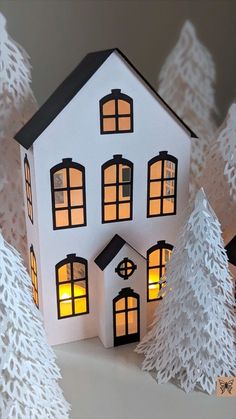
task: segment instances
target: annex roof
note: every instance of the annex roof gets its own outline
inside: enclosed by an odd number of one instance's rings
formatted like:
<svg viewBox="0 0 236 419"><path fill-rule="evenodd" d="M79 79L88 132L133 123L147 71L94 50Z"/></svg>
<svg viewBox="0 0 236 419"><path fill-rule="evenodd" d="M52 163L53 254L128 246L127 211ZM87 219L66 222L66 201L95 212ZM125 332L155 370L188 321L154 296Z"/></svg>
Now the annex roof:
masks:
<svg viewBox="0 0 236 419"><path fill-rule="evenodd" d="M142 255L121 237L117 234L116 234L105 247L95 259L94 261L101 270L103 271L109 264L119 252L123 247L126 244L138 253L141 257L145 259Z"/></svg>
<svg viewBox="0 0 236 419"><path fill-rule="evenodd" d="M236 266L236 236L234 236L234 238L229 242L225 248L229 261L232 265Z"/></svg>
<svg viewBox="0 0 236 419"><path fill-rule="evenodd" d="M20 130L14 137L24 148L29 149L33 143L73 98L109 57L114 52L118 53L128 64L144 82L149 89L153 92L165 108L169 110L172 115L189 133L191 137L197 138L196 134L192 131L184 121L175 113L150 84L127 58L118 48L111 49L90 53L86 56L74 70L59 86L49 98L32 117Z"/></svg>

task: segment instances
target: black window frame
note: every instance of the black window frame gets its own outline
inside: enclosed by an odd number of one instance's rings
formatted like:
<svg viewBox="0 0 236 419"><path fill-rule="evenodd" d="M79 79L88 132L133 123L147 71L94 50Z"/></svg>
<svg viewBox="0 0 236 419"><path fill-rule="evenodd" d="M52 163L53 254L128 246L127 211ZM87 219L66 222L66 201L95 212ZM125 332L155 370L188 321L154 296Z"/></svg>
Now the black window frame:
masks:
<svg viewBox="0 0 236 419"><path fill-rule="evenodd" d="M134 127L133 104L133 99L129 96L121 92L121 89L112 89L110 94L107 95L101 99L100 99L99 103L100 109L100 131L101 135L108 134L114 134L131 133L134 131ZM112 100L116 101L115 102L115 114L113 115L103 115L103 105L107 102L111 101ZM122 100L130 104L130 113L128 114L119 114L118 111L118 100ZM106 119L115 119L115 123L116 127L114 131L104 131L103 126L103 120ZM119 130L119 118L123 118L121 117L129 117L130 119L130 129L128 130Z"/></svg>
<svg viewBox="0 0 236 419"><path fill-rule="evenodd" d="M167 153L169 151L161 151L158 156L156 156L150 160L149 160L148 164L147 183L147 218L167 216L176 215L177 211L177 190L178 168L178 159L172 155ZM175 176L170 178L164 177L164 166L166 161L169 161L175 164ZM151 179L151 166L159 161L163 162L162 163L161 174L160 178ZM161 192L160 196L152 197L150 195L150 184L153 182L160 182L161 188ZM165 213L163 211L163 203L164 199L167 199L170 198L174 200L174 207L173 212ZM170 181L174 181L174 195L164 195L164 182L169 180ZM160 214L150 214L150 202L154 200L160 200Z"/></svg>
<svg viewBox="0 0 236 419"><path fill-rule="evenodd" d="M153 246L147 250L147 302L151 302L160 300L164 297L161 296L155 299L150 299L149 296L149 268L150 270L149 261L149 257L151 253L157 250L160 250L160 261L159 265L155 265L151 266L151 269L159 269L160 271L160 279L162 278L162 272L166 265L165 266L162 262L163 256L163 250L165 250L165 249L173 251L173 245L172 245L164 240L160 240ZM164 281L161 285L159 280L155 282L151 283L151 285L159 284L161 289L164 283L165 283Z"/></svg>
<svg viewBox="0 0 236 419"><path fill-rule="evenodd" d="M140 340L140 295L136 293L129 287L122 289L119 293L113 300L113 332L114 346L117 346L129 343L136 342ZM125 313L125 321L126 319L125 325L126 331L125 335L117 336L116 329L116 313ZM132 334L128 334L128 313L132 311L137 311L137 332ZM137 299L137 307L133 308L128 308L128 298L131 297ZM118 300L125 298L125 309L116 310L116 304Z"/></svg>
<svg viewBox="0 0 236 419"><path fill-rule="evenodd" d="M37 308L39 308L39 297L38 282L37 263L35 254L34 249L32 244L31 243L30 250L30 273L32 284L33 294L32 292L33 298L33 299ZM35 297L36 294L36 299Z"/></svg>
<svg viewBox="0 0 236 419"><path fill-rule="evenodd" d="M129 279L129 277L133 275L133 274L137 268L137 266L132 260L127 257L125 257L117 266L115 269L115 271L121 278L125 280ZM132 266L128 266L128 263L132 264L130 265ZM125 266L122 266L123 265Z"/></svg>
<svg viewBox="0 0 236 419"><path fill-rule="evenodd" d="M82 227L87 225L86 197L86 185L85 168L82 164L72 161L72 158L64 158L61 163L54 166L50 169L51 192L52 206L53 230L58 230L65 229ZM67 183L67 187L58 188L54 188L54 174L58 171L66 168ZM69 173L70 169L75 169L81 172L82 176L82 186L70 187L70 175ZM62 191L67 191L67 203L68 205L64 207L56 208L55 199L55 192L59 192ZM56 211L68 210L68 225L64 226L56 226ZM82 190L83 204L79 205L71 206L70 192L74 190ZM83 224L72 224L72 218L71 211L75 209L80 209L78 208L83 208L83 212L84 220Z"/></svg>
<svg viewBox="0 0 236 419"><path fill-rule="evenodd" d="M25 184L25 188L27 204L27 210L28 216L32 224L33 224L33 205L32 190L31 175L31 171L29 161L27 155L28 154L25 154L24 161L24 168ZM29 177L28 179L26 174L28 171L28 175ZM31 208L31 212L30 214L30 210ZM31 215L32 213L32 217Z"/></svg>
<svg viewBox="0 0 236 419"><path fill-rule="evenodd" d="M55 267L56 279L56 289L57 305L57 309L58 319L60 320L68 318L73 317L89 314L89 298L88 275L88 261L84 258L77 256L73 253L74 254L67 254L66 258L57 263ZM72 314L65 316L60 316L60 301L66 301L72 300ZM82 263L85 267L85 277L80 279L74 279L73 276L74 271L73 268L73 263ZM69 264L70 266L70 281L65 281L59 282L59 269L63 266ZM86 286L86 294L82 296L74 297L74 289L73 284L81 281L85 282ZM86 308L87 308L86 312L80 313L75 313L75 299L81 299L86 297ZM65 284L71 284L71 297L64 299L60 299L59 288L60 290L60 286Z"/></svg>
<svg viewBox="0 0 236 419"><path fill-rule="evenodd" d="M103 164L101 168L102 172L101 176L102 178L102 224L108 223L121 222L125 221L129 221L133 219L133 163L129 160L125 159L122 155L114 155L113 158ZM114 165L116 166L116 183L109 183L105 184L105 169ZM130 182L124 181L119 182L119 167L120 163L130 168ZM111 202L105 203L105 187L112 187L116 186L116 200ZM130 203L130 217L126 218L119 219L119 204ZM105 221L105 206L116 205L116 219ZM122 201L119 200L119 187L122 186L122 190L127 194L127 188L128 184L130 188L130 199Z"/></svg>

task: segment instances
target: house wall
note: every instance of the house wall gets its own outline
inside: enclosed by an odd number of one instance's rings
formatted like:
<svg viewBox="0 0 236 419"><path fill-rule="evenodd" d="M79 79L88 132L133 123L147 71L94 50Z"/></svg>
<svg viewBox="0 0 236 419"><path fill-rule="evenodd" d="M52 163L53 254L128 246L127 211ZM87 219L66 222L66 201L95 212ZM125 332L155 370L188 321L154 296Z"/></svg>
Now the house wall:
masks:
<svg viewBox="0 0 236 419"><path fill-rule="evenodd" d="M113 300L123 288L129 287L140 296L140 337L142 338L146 332L147 288L145 279L146 265L146 260L126 244L125 244L118 254L116 256L104 270L103 285L104 300L103 307L105 307L104 313L102 311L102 307L98 306L98 317L101 317L99 332L99 336L105 347L112 347L114 343L113 334ZM137 268L132 275L126 280L123 279L114 271L117 266L126 256L133 261L137 266Z"/></svg>
<svg viewBox="0 0 236 419"><path fill-rule="evenodd" d="M35 189L32 193L37 194L39 235L40 263L42 279L42 295L44 306L44 320L50 343L55 344L97 335L97 313L96 309L98 276L93 264L94 259L115 233L120 235L144 256L147 250L159 240L165 240L173 245L188 199L188 190L190 151L190 140L187 133L169 114L151 93L117 54L113 53L95 74L41 135L34 144L35 170ZM50 169L66 157L72 157L74 161L83 165L86 170L87 226L53 231L52 224ZM114 154L122 154L124 158L131 160L134 165L133 221L101 224L101 165L112 158ZM86 315L57 320L57 309L55 273L55 265L70 253L75 253L89 261L89 269L90 313ZM147 175L147 162L162 150L166 150L178 159L178 186L177 215L152 218L146 218ZM134 99L134 133L100 135L99 100L115 88L119 88ZM150 307L155 304L149 303Z"/></svg>

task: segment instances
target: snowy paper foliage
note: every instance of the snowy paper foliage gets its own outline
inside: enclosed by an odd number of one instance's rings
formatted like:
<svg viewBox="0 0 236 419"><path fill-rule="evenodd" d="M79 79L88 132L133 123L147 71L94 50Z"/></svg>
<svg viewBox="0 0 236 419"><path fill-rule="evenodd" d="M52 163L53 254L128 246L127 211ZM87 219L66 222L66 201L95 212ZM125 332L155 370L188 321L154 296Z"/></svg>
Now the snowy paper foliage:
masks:
<svg viewBox="0 0 236 419"><path fill-rule="evenodd" d="M230 107L225 120L212 140L209 146L208 153L206 159L206 165L202 175L198 183L203 186L208 196L209 201L221 223L224 237L226 241L230 240L235 233L236 229L236 104L234 103Z"/></svg>
<svg viewBox="0 0 236 419"><path fill-rule="evenodd" d="M30 87L31 81L29 57L25 51L21 46L11 39L6 30L6 19L0 12L0 115L0 173L1 177L0 182L0 226L5 237L24 257L27 261L26 240L26 233L23 204L23 199L22 180L20 158L20 147L13 138L16 133L21 127L32 115L36 109L36 102L34 96Z"/></svg>
<svg viewBox="0 0 236 419"><path fill-rule="evenodd" d="M217 376L235 376L236 370L235 335L234 331L235 323L233 285L228 269L228 262L221 235L220 225L213 211L209 205L202 189L197 194L193 211L181 232L167 268L166 276L167 286L163 288L164 298L156 309L155 318L148 332L135 351L146 354L142 369L155 371L156 378L158 383L165 383L172 379L177 380L182 388L188 393L198 387L211 394L215 391Z"/></svg>
<svg viewBox="0 0 236 419"><path fill-rule="evenodd" d="M1 295L0 306L0 419L64 419L69 418L69 405L65 400L57 382L60 377L60 372L55 363L55 355L47 343L41 315L32 298L32 287L31 280L22 263L19 255L12 246L7 243L0 233L0 289Z"/></svg>
<svg viewBox="0 0 236 419"><path fill-rule="evenodd" d="M179 39L176 45L166 60L161 70L159 77L159 85L158 92L181 118L189 125L199 138L192 138L192 161L191 165L192 175L192 182L200 175L205 163L205 155L208 143L212 136L216 128L213 116L216 111L215 100L215 94L213 86L215 81L215 66L211 55L205 47L201 44L197 38L194 26L191 22L186 21L181 31Z"/></svg>

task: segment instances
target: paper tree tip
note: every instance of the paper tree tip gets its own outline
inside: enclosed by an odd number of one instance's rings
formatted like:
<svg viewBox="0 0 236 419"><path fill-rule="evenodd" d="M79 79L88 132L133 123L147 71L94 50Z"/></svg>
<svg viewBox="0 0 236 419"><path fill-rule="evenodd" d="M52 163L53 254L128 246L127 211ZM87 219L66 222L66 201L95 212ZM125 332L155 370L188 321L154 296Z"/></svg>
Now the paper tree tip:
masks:
<svg viewBox="0 0 236 419"><path fill-rule="evenodd" d="M2 29L6 29L6 19L4 15L0 12L0 32Z"/></svg>
<svg viewBox="0 0 236 419"><path fill-rule="evenodd" d="M182 28L182 32L181 30L182 34L184 32L188 32L193 35L195 35L195 28L192 22L188 20L184 23L184 24Z"/></svg>

